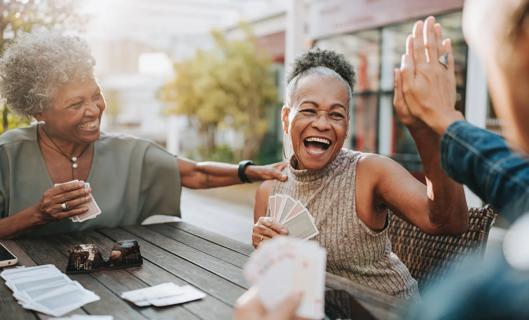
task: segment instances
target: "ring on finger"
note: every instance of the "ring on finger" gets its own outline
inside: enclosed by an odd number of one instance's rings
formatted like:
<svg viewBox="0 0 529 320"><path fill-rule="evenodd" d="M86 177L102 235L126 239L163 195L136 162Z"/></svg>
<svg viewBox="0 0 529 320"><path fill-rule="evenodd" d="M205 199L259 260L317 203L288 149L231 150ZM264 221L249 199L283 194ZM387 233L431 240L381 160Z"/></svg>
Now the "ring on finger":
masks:
<svg viewBox="0 0 529 320"><path fill-rule="evenodd" d="M66 202L62 202L64 203L61 203L60 208L61 206L62 211L67 211L69 209Z"/></svg>
<svg viewBox="0 0 529 320"><path fill-rule="evenodd" d="M448 69L448 53L445 53L443 54L439 57L438 62L446 69Z"/></svg>

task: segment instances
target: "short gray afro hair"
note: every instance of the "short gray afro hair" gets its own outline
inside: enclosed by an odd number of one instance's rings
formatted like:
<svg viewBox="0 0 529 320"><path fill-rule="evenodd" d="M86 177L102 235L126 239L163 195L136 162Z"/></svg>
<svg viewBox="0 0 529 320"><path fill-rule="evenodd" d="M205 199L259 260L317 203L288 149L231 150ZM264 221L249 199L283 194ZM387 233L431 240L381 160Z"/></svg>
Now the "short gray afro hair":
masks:
<svg viewBox="0 0 529 320"><path fill-rule="evenodd" d="M36 115L44 111L51 103L58 87L78 77L92 77L95 61L90 52L88 44L77 36L61 34L57 32L47 31L20 34L13 43L9 45L0 59L0 94L9 108L18 114L27 117Z"/></svg>
<svg viewBox="0 0 529 320"><path fill-rule="evenodd" d="M355 73L353 67L346 59L344 55L330 50L323 50L319 48L314 48L298 57L295 61L291 72L287 78L287 85L285 97L285 104L290 107L292 104L299 80L306 76L312 75L331 76L343 81L347 88L349 99L349 109L353 101L352 95L355 79Z"/></svg>

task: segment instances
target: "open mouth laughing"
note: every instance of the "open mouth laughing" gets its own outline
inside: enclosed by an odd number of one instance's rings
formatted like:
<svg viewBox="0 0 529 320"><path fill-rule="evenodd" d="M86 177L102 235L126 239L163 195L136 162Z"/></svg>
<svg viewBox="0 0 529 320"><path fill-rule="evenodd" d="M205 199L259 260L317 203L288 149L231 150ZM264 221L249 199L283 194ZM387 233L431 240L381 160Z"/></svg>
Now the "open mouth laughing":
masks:
<svg viewBox="0 0 529 320"><path fill-rule="evenodd" d="M97 131L99 128L99 120L97 119L95 120L83 123L78 126L82 131L89 131L87 132Z"/></svg>
<svg viewBox="0 0 529 320"><path fill-rule="evenodd" d="M330 139L323 137L311 136L304 139L303 142L306 150L309 155L313 155L316 156L324 154L330 147L332 143Z"/></svg>

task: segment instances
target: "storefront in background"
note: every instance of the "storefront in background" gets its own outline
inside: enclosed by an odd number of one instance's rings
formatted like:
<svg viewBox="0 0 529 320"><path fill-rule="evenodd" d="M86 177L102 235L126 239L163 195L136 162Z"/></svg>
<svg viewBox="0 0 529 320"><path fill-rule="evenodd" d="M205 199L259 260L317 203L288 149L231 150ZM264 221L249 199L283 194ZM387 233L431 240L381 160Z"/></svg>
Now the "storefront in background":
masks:
<svg viewBox="0 0 529 320"><path fill-rule="evenodd" d="M421 163L413 140L408 131L399 121L394 112L392 104L393 94L393 70L400 66L401 57L405 50L405 39L411 31L414 22L419 19L434 15L443 28L444 37L451 38L454 53L457 84L457 108L464 112L466 92L468 50L462 34L461 24L463 0L402 0L398 1L390 0L324 0L312 2L310 8L309 33L316 46L325 49L332 49L344 54L353 65L356 73L356 81L353 97L353 104L348 142L350 147L356 150L383 154L391 157L413 172L420 173Z"/></svg>

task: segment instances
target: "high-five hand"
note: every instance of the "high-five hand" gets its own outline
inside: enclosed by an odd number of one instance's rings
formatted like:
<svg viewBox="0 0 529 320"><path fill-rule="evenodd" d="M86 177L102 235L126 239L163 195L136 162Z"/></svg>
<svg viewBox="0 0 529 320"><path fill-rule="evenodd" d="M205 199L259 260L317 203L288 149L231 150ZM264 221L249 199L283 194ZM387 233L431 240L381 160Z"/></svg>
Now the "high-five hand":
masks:
<svg viewBox="0 0 529 320"><path fill-rule="evenodd" d="M456 95L456 87L454 65L454 59L452 53L451 43L449 39L442 40L441 26L435 22L435 18L430 17L423 21L419 21L414 25L413 34L407 37L406 52L403 56L400 70L395 70L395 108L403 123L410 126L421 120L439 134L442 134L451 123L464 117L455 109Z"/></svg>

